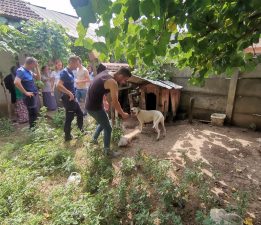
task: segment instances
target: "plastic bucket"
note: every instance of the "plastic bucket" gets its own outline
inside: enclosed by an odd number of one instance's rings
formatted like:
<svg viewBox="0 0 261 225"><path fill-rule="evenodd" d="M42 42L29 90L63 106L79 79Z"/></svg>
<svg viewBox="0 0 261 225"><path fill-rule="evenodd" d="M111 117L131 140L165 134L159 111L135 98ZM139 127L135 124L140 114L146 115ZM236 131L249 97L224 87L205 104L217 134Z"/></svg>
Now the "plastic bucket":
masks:
<svg viewBox="0 0 261 225"><path fill-rule="evenodd" d="M222 126L224 125L224 121L226 117L226 116L225 114L215 113L211 115L211 124L217 126Z"/></svg>

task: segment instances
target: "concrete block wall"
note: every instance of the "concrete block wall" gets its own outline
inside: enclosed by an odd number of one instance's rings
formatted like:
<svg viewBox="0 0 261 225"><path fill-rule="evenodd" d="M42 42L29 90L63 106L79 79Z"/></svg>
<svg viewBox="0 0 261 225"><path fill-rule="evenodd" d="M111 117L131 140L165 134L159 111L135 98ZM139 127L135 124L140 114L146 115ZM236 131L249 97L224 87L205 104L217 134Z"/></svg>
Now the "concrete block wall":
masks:
<svg viewBox="0 0 261 225"><path fill-rule="evenodd" d="M197 87L193 86L188 83L189 76L191 72L189 70L179 71L175 70L173 73L173 81L178 84L183 86L179 109L180 112L188 112L190 98L195 97L194 112L194 118L205 120L210 120L210 115L215 112L220 113L226 113L227 99L229 90L230 78L224 76L207 78L204 87ZM243 127L249 127L250 124L254 124L261 131L261 65L258 65L254 71L246 73L240 74L237 85L233 114L232 115L232 124Z"/></svg>

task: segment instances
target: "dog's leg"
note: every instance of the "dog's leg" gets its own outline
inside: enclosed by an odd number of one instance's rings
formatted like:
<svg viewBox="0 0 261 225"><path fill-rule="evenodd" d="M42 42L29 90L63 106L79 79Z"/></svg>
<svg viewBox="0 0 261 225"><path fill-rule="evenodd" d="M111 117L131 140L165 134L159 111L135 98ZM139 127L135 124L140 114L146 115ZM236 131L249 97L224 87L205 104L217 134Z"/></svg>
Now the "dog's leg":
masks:
<svg viewBox="0 0 261 225"><path fill-rule="evenodd" d="M142 121L138 121L140 122L139 127L139 128L142 133L143 127L143 122Z"/></svg>
<svg viewBox="0 0 261 225"><path fill-rule="evenodd" d="M154 127L157 133L157 142L159 140L160 136L160 130L158 126L160 121L161 120L158 119L154 120L153 125L153 129Z"/></svg>
<svg viewBox="0 0 261 225"><path fill-rule="evenodd" d="M166 134L166 131L164 123L164 117L163 117L160 123L161 123L163 130L163 135L165 138Z"/></svg>
<svg viewBox="0 0 261 225"><path fill-rule="evenodd" d="M159 124L155 125L155 128L157 132L157 142L159 140L160 136L160 128L159 130L158 125Z"/></svg>

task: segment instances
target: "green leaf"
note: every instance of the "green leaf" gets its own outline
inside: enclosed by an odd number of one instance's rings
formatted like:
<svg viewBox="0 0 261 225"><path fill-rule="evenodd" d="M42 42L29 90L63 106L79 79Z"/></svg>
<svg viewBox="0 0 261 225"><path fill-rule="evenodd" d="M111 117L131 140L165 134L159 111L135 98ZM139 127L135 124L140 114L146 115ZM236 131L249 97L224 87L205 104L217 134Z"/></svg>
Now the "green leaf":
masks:
<svg viewBox="0 0 261 225"><path fill-rule="evenodd" d="M81 18L82 24L86 27L88 27L89 23L95 23L96 21L96 17L93 10L91 2L89 2L89 4L85 6L76 8L77 15L78 14Z"/></svg>
<svg viewBox="0 0 261 225"><path fill-rule="evenodd" d="M90 0L70 0L71 3L74 8L82 7L88 5L89 1Z"/></svg>
<svg viewBox="0 0 261 225"><path fill-rule="evenodd" d="M139 9L140 1L138 0L131 0L133 1L128 1L127 4L127 10L125 16L126 14L125 18L128 19L130 18L128 17L132 17L134 21L138 20L140 18L140 14Z"/></svg>
<svg viewBox="0 0 261 225"><path fill-rule="evenodd" d="M97 35L102 37L106 37L109 32L110 32L110 28L108 26L104 25L105 26L101 26L97 29L95 31Z"/></svg>
<svg viewBox="0 0 261 225"><path fill-rule="evenodd" d="M111 4L109 3L112 3L108 0L91 0L92 6L93 6L93 10L99 14L101 14L107 11L107 10L110 6Z"/></svg>
<svg viewBox="0 0 261 225"><path fill-rule="evenodd" d="M108 54L108 49L105 43L101 42L96 42L93 44L93 48L94 48L100 53Z"/></svg>
<svg viewBox="0 0 261 225"><path fill-rule="evenodd" d="M189 37L187 37L182 40L180 42L181 47L184 52L187 52L191 50L192 47L193 49L193 40ZM206 45L205 47L207 47Z"/></svg>
<svg viewBox="0 0 261 225"><path fill-rule="evenodd" d="M122 8L122 4L118 2L114 2L112 6L112 13L119 14L120 13Z"/></svg>
<svg viewBox="0 0 261 225"><path fill-rule="evenodd" d="M92 39L88 38L85 38L83 41L83 45L86 49L91 50L92 50L93 46L93 42L94 43Z"/></svg>
<svg viewBox="0 0 261 225"><path fill-rule="evenodd" d="M140 10L144 15L148 17L153 13L154 13L154 4L152 0L143 0L142 2L141 0L140 6Z"/></svg>
<svg viewBox="0 0 261 225"><path fill-rule="evenodd" d="M124 13L122 10L121 13L116 16L113 20L113 23L115 27L122 25L124 22Z"/></svg>

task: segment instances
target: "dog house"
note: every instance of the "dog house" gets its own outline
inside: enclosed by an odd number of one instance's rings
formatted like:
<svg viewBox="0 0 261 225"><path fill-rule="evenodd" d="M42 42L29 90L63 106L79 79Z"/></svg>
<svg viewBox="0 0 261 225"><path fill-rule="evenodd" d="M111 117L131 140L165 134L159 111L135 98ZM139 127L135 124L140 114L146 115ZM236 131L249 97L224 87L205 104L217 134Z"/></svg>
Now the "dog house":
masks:
<svg viewBox="0 0 261 225"><path fill-rule="evenodd" d="M181 86L169 81L153 80L142 78L134 75L127 81L132 85L132 89L128 95L130 107L139 107L146 110L158 110L162 112L165 118L168 117L169 120L173 120L176 115L177 109L179 104L182 86Z"/></svg>

